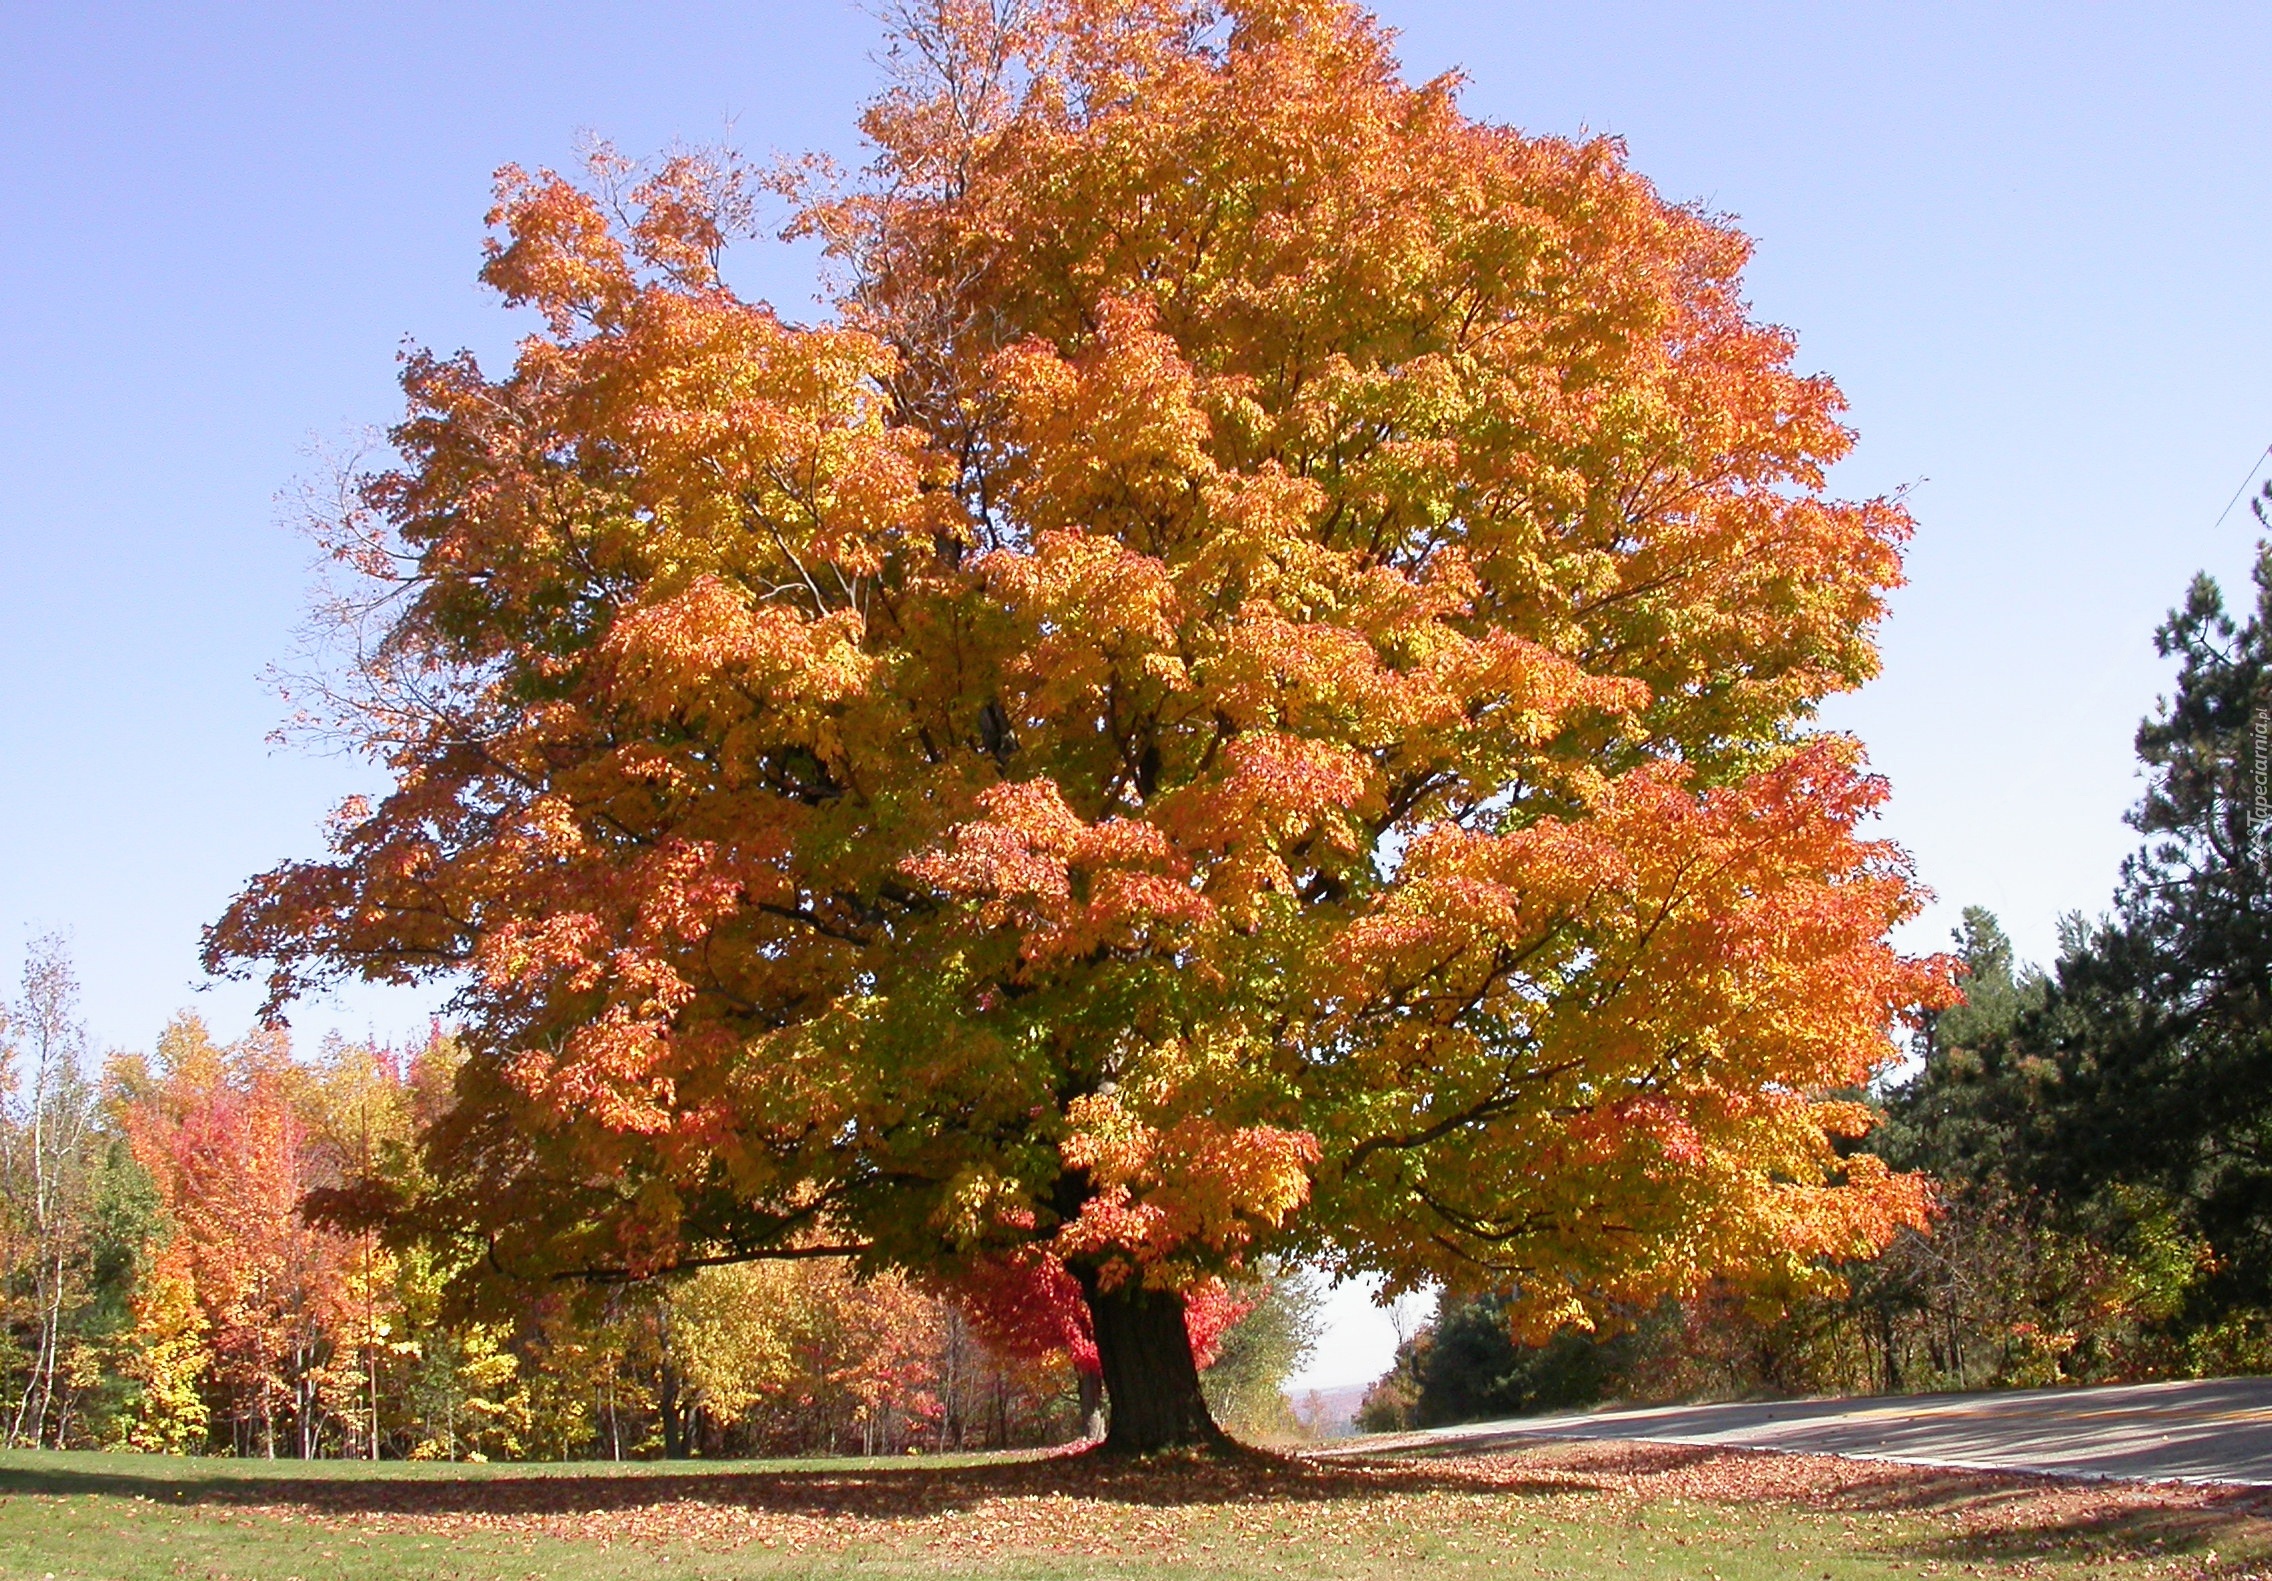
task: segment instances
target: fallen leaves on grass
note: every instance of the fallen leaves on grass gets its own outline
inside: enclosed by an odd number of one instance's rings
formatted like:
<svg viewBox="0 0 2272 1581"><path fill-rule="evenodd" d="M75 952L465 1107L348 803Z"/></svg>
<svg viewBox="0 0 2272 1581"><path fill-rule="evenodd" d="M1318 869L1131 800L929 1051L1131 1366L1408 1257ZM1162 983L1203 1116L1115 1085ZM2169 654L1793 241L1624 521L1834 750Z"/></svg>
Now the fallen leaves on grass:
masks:
<svg viewBox="0 0 2272 1581"><path fill-rule="evenodd" d="M1071 1454L947 1468L887 1462L871 1470L655 1473L585 1478L540 1475L444 1480L238 1484L229 1494L245 1517L312 1520L340 1530L536 1538L645 1549L771 1550L788 1554L891 1554L970 1562L1031 1555L1194 1560L1232 1554L1259 1568L1342 1556L1379 1562L1418 1557L1435 1540L1511 1550L1588 1522L1597 1532L1678 1510L1778 1512L1837 1529L1840 1545L1915 1564L1920 1572L1985 1568L2022 1574L2086 1563L2122 1562L2132 1574L2235 1578L2252 1573L2247 1556L2272 1551L2272 1501L2259 1491L2165 1484L2085 1483L1824 1457L1640 1444L1551 1444L1509 1453L1416 1460L1265 1457L1142 1466ZM1678 1547L1682 1534L1657 1522L1651 1538Z"/></svg>

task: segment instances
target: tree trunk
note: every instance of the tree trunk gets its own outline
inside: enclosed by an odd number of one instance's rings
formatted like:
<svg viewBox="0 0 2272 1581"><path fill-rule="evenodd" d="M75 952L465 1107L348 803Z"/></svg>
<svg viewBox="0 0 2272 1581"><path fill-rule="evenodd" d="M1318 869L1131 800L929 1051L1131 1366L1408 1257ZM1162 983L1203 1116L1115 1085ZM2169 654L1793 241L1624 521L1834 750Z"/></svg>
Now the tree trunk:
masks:
<svg viewBox="0 0 2272 1581"><path fill-rule="evenodd" d="M1082 1276L1081 1282L1095 1332L1110 1416L1102 1448L1113 1453L1146 1454L1174 1448L1224 1448L1229 1442L1211 1416L1203 1396L1185 1322L1184 1301L1179 1293L1144 1288L1130 1279L1108 1291L1098 1288L1092 1276Z"/></svg>
<svg viewBox="0 0 2272 1581"><path fill-rule="evenodd" d="M687 1449L680 1411L678 1378L675 1369L666 1360L661 1367L659 1394L659 1411L665 1460L686 1459Z"/></svg>
<svg viewBox="0 0 2272 1581"><path fill-rule="evenodd" d="M1106 1427L1105 1401L1102 1377L1084 1370L1077 1372L1077 1401L1082 1435L1091 1440L1102 1440Z"/></svg>

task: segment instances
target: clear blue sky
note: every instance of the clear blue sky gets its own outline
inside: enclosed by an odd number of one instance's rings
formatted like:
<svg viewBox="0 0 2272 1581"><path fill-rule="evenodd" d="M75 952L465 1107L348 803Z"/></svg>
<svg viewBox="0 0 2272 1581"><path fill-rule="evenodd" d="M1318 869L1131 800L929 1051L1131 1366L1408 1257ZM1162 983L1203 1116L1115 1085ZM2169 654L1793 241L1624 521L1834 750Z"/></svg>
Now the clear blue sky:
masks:
<svg viewBox="0 0 2272 1581"><path fill-rule="evenodd" d="M406 341L501 354L514 330L473 282L490 171L505 161L564 164L587 127L635 153L727 136L753 154L821 148L856 160L852 116L876 82L874 24L843 0L750 4L91 4L20 0L0 13L0 973L36 930L70 935L98 1043L145 1047L169 1012L191 1004L229 1034L250 1016L250 989L196 990L195 937L247 874L316 845L318 818L363 772L267 746L280 709L261 671L290 650L307 555L276 502L309 468L303 449L391 419L395 350ZM1962 903L1996 908L2028 954L2047 957L2058 913L2102 908L2130 837L2119 818L2136 793L2130 732L2168 680L2149 633L2196 568L2241 585L2256 529L2243 510L2210 526L2271 434L2272 9L2259 6L1530 4L1384 0L1413 75L1464 67L1470 111L1538 131L1614 131L1665 193L1737 215L1760 247L1750 283L1758 312L1799 331L1802 363L1838 377L1864 437L1836 481L1855 495L1911 484L1920 529L1886 640L1885 677L1830 716L1863 736L1896 788L1888 823L1943 901L1914 942L1937 945ZM423 1023L414 1002L361 994L302 1014L302 1028L405 1034ZM736 278L793 313L812 311L809 255L751 247ZM1368 1371L1378 1345L1351 1331L1320 1380Z"/></svg>

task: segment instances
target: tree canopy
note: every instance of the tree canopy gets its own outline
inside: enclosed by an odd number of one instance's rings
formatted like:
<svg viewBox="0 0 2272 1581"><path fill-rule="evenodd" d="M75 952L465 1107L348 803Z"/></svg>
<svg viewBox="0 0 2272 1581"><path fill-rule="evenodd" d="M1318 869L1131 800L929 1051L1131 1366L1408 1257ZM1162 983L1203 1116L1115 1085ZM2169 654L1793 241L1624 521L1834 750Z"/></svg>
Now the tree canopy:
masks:
<svg viewBox="0 0 2272 1581"><path fill-rule="evenodd" d="M1611 142L1532 137L1464 115L1453 78L1406 84L1375 21L1341 0L937 0L896 17L898 80L863 119L876 162L848 184L790 174L791 232L821 238L842 279L834 317L800 326L731 289L720 258L761 197L741 166L684 153L642 172L604 155L585 181L505 170L483 279L536 323L502 374L463 355L410 357L395 466L363 477L329 540L355 575L359 665L334 681L334 719L389 770L389 793L341 809L327 856L259 876L209 935L211 967L270 962L274 1004L338 975L453 982L467 1057L416 1196L373 1188L365 1210L482 1247L489 1274L638 1278L712 1260L842 1249L950 1281L1028 1255L1062 1263L1088 1299L1122 1443L1203 1438L1181 1293L1266 1252L1502 1294L1534 1329L1747 1271L1799 1280L1921 1218L1921 1182L1833 1146L1872 1118L1845 1097L1890 1058L1897 1019L1944 994L1945 971L1886 942L1919 900L1902 854L1858 831L1885 794L1853 743L1809 727L1817 701L1874 673L1873 635L1909 524L1898 503L1830 498L1824 473L1852 444L1831 381L1795 372L1793 336L1748 315L1737 230L1658 195Z"/></svg>

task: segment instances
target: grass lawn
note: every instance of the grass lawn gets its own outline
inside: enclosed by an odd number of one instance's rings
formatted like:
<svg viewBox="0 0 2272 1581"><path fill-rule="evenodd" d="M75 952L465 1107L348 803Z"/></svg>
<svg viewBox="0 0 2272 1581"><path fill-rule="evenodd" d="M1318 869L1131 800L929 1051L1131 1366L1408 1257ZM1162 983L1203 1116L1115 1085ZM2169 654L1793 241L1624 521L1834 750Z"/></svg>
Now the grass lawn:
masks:
<svg viewBox="0 0 2272 1581"><path fill-rule="evenodd" d="M402 1577L657 1581L930 1576L1198 1581L1202 1578L1382 1578L1428 1575L1487 1581L1679 1577L1740 1581L1846 1581L1899 1575L2272 1577L2272 1502L2243 1491L2062 1483L1807 1457L1594 1442L1436 1460L1278 1460L1136 1468L1079 1456L601 1466L432 1466L272 1463L26 1452L0 1453L0 1581L90 1578L341 1581Z"/></svg>

